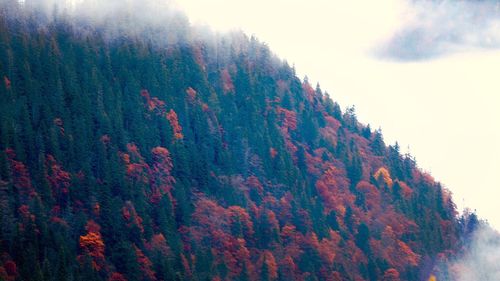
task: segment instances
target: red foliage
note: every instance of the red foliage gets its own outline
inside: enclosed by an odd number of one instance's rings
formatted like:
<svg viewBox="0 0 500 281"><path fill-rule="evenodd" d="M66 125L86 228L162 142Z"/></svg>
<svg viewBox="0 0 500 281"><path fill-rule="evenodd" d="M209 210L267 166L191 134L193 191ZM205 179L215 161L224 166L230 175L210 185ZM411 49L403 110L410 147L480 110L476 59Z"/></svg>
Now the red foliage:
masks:
<svg viewBox="0 0 500 281"><path fill-rule="evenodd" d="M326 237L324 238L320 241L318 250L320 254L320 256L326 264L326 265L330 265L333 264L336 254L339 250L339 247L337 246L341 240L341 239L340 235L336 232L332 231L330 231L330 237Z"/></svg>
<svg viewBox="0 0 500 281"><path fill-rule="evenodd" d="M396 181L399 185L401 188L401 192L403 196L405 199L409 199L411 196L413 192L413 190L404 182L397 180Z"/></svg>
<svg viewBox="0 0 500 281"><path fill-rule="evenodd" d="M327 115L324 117L327 125L323 128L320 128L320 132L325 139L335 145L337 144L337 132L340 127L341 127L341 123L336 119L331 116Z"/></svg>
<svg viewBox="0 0 500 281"><path fill-rule="evenodd" d="M172 109L167 113L165 106L165 102L155 97L151 98L149 92L146 90L142 90L141 95L145 98L146 102L147 108L150 112L154 112L158 116L164 116L169 122L173 130L175 140L176 139L183 139L182 128L179 124L178 119L176 112ZM195 95L197 93L191 87L186 90L189 96L190 93Z"/></svg>
<svg viewBox="0 0 500 281"><path fill-rule="evenodd" d="M143 89L141 92L141 96L143 96L144 97L146 101L146 105L148 110L153 112L153 111L160 115L164 113L165 111L165 102L158 99L159 98L154 97L152 98L147 90Z"/></svg>
<svg viewBox="0 0 500 281"><path fill-rule="evenodd" d="M237 223L241 223L245 237L249 237L250 238L254 234L253 223L250 216L246 211L246 210L238 206L231 206L228 208L230 219L231 224Z"/></svg>
<svg viewBox="0 0 500 281"><path fill-rule="evenodd" d="M126 200L125 205L122 209L122 215L124 219L128 222L127 225L130 228L134 226L138 227L141 232L145 232L142 223L143 219L138 215L132 202L131 201L127 201Z"/></svg>
<svg viewBox="0 0 500 281"><path fill-rule="evenodd" d="M313 101L315 95L315 91L310 84L306 81L305 81L302 86L308 100L311 102Z"/></svg>
<svg viewBox="0 0 500 281"><path fill-rule="evenodd" d="M279 79L276 83L278 87L278 91L281 93L285 93L285 92L289 91L289 82L284 80Z"/></svg>
<svg viewBox="0 0 500 281"><path fill-rule="evenodd" d="M134 245L134 247L137 259L137 263L138 263L143 276L146 277L146 280L150 280L152 281L156 280L155 274L152 268L153 266L152 262L151 262L147 256L145 256L141 249L140 249Z"/></svg>
<svg viewBox="0 0 500 281"><path fill-rule="evenodd" d="M194 57L196 62L204 72L206 69L206 63L203 57L203 44L196 44L193 49Z"/></svg>
<svg viewBox="0 0 500 281"><path fill-rule="evenodd" d="M15 262L11 260L9 260L5 262L3 266L4 267L6 272L8 276L17 276L17 267Z"/></svg>
<svg viewBox="0 0 500 281"><path fill-rule="evenodd" d="M400 281L400 276L399 272L395 269L393 268L389 268L391 269L386 270L383 277L383 281Z"/></svg>
<svg viewBox="0 0 500 281"><path fill-rule="evenodd" d="M122 274L115 272L113 273L112 273L108 279L108 281L127 281L127 279Z"/></svg>
<svg viewBox="0 0 500 281"><path fill-rule="evenodd" d="M24 204L18 208L19 213L23 219L26 219L34 221L35 217L36 216L32 215L29 209L29 206Z"/></svg>
<svg viewBox="0 0 500 281"><path fill-rule="evenodd" d="M4 262L3 266L0 266L0 280L11 281L17 280L16 279L17 275L18 275L16 263L11 260L8 260Z"/></svg>
<svg viewBox="0 0 500 281"><path fill-rule="evenodd" d="M173 130L174 136L174 138L178 140L183 138L182 129L183 128L179 125L178 118L176 113L172 108L166 115L166 117L170 123L171 126Z"/></svg>
<svg viewBox="0 0 500 281"><path fill-rule="evenodd" d="M298 269L298 268L294 261L292 257L288 256L284 256L286 257L280 262L279 268L283 275L283 279L286 280L296 280L296 273Z"/></svg>
<svg viewBox="0 0 500 281"><path fill-rule="evenodd" d="M91 259L93 268L98 271L102 269L105 260L104 251L105 245L102 239L100 232L100 226L93 221L88 221L86 228L87 234L79 237L79 243L82 254L77 257L80 262L84 262L86 256L89 256Z"/></svg>
<svg viewBox="0 0 500 281"><path fill-rule="evenodd" d="M28 170L22 162L15 160L16 158L15 152L12 149L8 148L5 151L10 168L10 176L14 186L22 197L25 203L28 198L32 198L38 196L32 184Z"/></svg>
<svg viewBox="0 0 500 281"><path fill-rule="evenodd" d="M125 164L127 176L136 181L146 183L148 182L147 174L149 170L149 166L144 162L144 159L140 153L136 145L132 143L127 144L127 149L128 153L122 153L121 156Z"/></svg>
<svg viewBox="0 0 500 281"><path fill-rule="evenodd" d="M317 181L316 184L316 188L321 197L324 201L327 209L332 209L336 211L342 218L345 214L346 206L353 206L354 199L354 195L350 193L345 172L341 171L337 168L335 166L331 165Z"/></svg>
<svg viewBox="0 0 500 281"><path fill-rule="evenodd" d="M277 155L278 153L276 149L272 147L271 147L269 151L271 158L274 159Z"/></svg>
<svg viewBox="0 0 500 281"><path fill-rule="evenodd" d="M223 89L224 93L233 92L234 90L234 85L230 74L228 70L229 69L225 69L221 71L221 80L222 78Z"/></svg>
<svg viewBox="0 0 500 281"><path fill-rule="evenodd" d="M104 134L106 135L101 136L100 141L104 144L106 145L110 143L111 139L109 136L110 135Z"/></svg>
<svg viewBox="0 0 500 281"><path fill-rule="evenodd" d="M417 266L420 258L419 255L415 254L407 244L402 241L397 239L396 235L390 226L387 226L383 232L381 238L381 249L379 249L383 256L394 268L403 270L409 266Z"/></svg>
<svg viewBox="0 0 500 281"><path fill-rule="evenodd" d="M264 251L261 255L257 263L258 264L261 271L265 263L267 270L267 280L273 280L277 279L278 275L278 272L276 260L274 256L271 251L267 250L264 250Z"/></svg>
<svg viewBox="0 0 500 281"><path fill-rule="evenodd" d="M282 129L286 130L287 131L292 130L296 130L297 129L297 125L296 112L289 110L286 109L278 106L277 109L276 109L282 123Z"/></svg>
<svg viewBox="0 0 500 281"><path fill-rule="evenodd" d="M189 280L192 279L192 272L190 268L189 263L187 259L183 253L181 253L181 261L184 271L186 275L186 276Z"/></svg>
<svg viewBox="0 0 500 281"><path fill-rule="evenodd" d="M161 234L156 234L152 236L151 240L148 246L153 251L159 253L163 256L169 256L171 255L171 251L164 236L160 233Z"/></svg>
<svg viewBox="0 0 500 281"><path fill-rule="evenodd" d="M263 186L257 177L256 177L252 175L246 179L246 185L248 185L251 189L255 189L256 190L258 194L262 195L263 193Z"/></svg>
<svg viewBox="0 0 500 281"><path fill-rule="evenodd" d="M211 200L203 198L196 203L196 209L192 216L193 221L193 225L186 234L190 235L194 243L198 244L199 247L206 247L210 244L210 249L214 258L214 265L223 264L229 269L229 279L236 279L242 272L244 267L249 275L253 274L253 267L250 258L250 253L246 246L245 239L235 237L231 234L231 230L234 223L240 223L243 228L243 235L252 237L253 233L253 224L248 213L242 208L238 206L232 206L226 209L215 202Z"/></svg>
<svg viewBox="0 0 500 281"><path fill-rule="evenodd" d="M100 214L100 209L101 211L100 205L97 201L92 207L92 211L95 216L98 217Z"/></svg>
<svg viewBox="0 0 500 281"><path fill-rule="evenodd" d="M7 76L4 76L4 80L5 88L8 90L10 90L11 86L11 82Z"/></svg>
<svg viewBox="0 0 500 281"><path fill-rule="evenodd" d="M60 131L61 134L64 135L65 131L63 124L63 122L61 118L55 118L53 121L54 125L58 127Z"/></svg>
<svg viewBox="0 0 500 281"><path fill-rule="evenodd" d="M64 171L53 156L49 154L46 156L45 163L46 168L45 175L46 180L49 182L52 192L53 197L61 204L65 204L65 201L69 192L69 188L71 185L71 175L66 171Z"/></svg>
<svg viewBox="0 0 500 281"><path fill-rule="evenodd" d="M377 213L381 210L380 203L381 198L379 190L373 185L366 181L360 181L356 186L356 190L361 193L365 194L364 199L365 197L365 202L367 210Z"/></svg>
<svg viewBox="0 0 500 281"><path fill-rule="evenodd" d="M186 93L188 97L190 102L194 102L196 99L197 93L193 88L189 87L186 89Z"/></svg>
<svg viewBox="0 0 500 281"><path fill-rule="evenodd" d="M309 153L310 152L305 151L306 164L308 173L316 176L320 176L323 168L323 161L320 156L322 154L314 156Z"/></svg>

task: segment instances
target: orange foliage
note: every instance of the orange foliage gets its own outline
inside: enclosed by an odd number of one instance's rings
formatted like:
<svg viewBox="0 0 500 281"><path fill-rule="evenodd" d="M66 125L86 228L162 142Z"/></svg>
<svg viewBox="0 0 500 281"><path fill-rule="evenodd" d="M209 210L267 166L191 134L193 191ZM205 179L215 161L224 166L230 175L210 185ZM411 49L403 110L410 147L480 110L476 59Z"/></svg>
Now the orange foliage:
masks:
<svg viewBox="0 0 500 281"><path fill-rule="evenodd" d="M174 136L174 138L178 140L183 138L182 129L183 128L179 125L178 118L176 113L172 108L166 115L166 117L170 123L171 126L173 130Z"/></svg>
<svg viewBox="0 0 500 281"><path fill-rule="evenodd" d="M82 254L77 258L83 263L85 256L90 256L92 263L92 267L96 270L101 270L105 259L104 255L104 251L105 245L102 239L100 232L100 226L95 223L94 221L90 220L87 224L86 228L87 234L83 236L80 236L79 243Z"/></svg>

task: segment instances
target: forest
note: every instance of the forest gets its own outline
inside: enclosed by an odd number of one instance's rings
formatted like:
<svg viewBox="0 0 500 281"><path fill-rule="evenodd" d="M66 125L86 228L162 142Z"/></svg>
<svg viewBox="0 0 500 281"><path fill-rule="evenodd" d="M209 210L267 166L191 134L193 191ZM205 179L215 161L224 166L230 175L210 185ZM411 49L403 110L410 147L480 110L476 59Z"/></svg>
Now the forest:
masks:
<svg viewBox="0 0 500 281"><path fill-rule="evenodd" d="M386 145L381 132L358 122L354 108L343 109L319 86L297 77L294 67L277 57L265 43L239 32L202 35L180 14L168 20L177 27L152 27L130 34L110 23L96 24L59 13L49 16L11 0L5 0L0 6L0 280L105 280L109 281L202 280L430 280L451 274L440 267L462 247L463 240L479 223L474 214L459 216L448 190L419 168L411 155L402 153L398 144Z"/></svg>

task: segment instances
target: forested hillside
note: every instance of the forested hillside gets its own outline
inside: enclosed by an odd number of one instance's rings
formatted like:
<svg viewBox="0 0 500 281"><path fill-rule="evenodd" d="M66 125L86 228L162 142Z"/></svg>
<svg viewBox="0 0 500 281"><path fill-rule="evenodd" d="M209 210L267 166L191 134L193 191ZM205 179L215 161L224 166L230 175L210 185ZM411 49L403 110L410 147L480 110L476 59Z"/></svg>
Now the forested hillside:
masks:
<svg viewBox="0 0 500 281"><path fill-rule="evenodd" d="M343 110L321 88L297 77L293 68L276 57L265 44L239 33L201 36L183 17L176 17L176 39L162 45L159 36L170 35L167 27L151 27L133 35L117 28L111 37L106 27L61 16L52 20L17 5L15 1L3 1L0 17L0 280L149 280L427 280L438 262L444 260L458 245L461 228L450 193L417 167L413 157L401 153L398 145L386 146L380 132L358 122L353 109Z"/></svg>

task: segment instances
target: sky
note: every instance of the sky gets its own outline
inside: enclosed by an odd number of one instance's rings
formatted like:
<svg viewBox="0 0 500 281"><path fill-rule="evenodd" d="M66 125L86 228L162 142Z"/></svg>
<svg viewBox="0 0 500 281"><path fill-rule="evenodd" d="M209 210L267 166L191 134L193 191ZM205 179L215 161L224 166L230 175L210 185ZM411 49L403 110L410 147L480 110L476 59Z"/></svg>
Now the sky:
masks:
<svg viewBox="0 0 500 281"><path fill-rule="evenodd" d="M432 175L454 194L454 200L460 209L468 207L500 230L500 124L500 10L495 1L422 1L398 0L361 1L317 0L177 0L177 5L186 12L192 23L208 25L219 32L239 29L264 41L280 57L295 65L297 72L301 77L307 75L311 82L317 82L344 108L354 104L360 121L374 128L381 128L387 144L399 143L403 153L408 151L415 157L419 166Z"/></svg>

